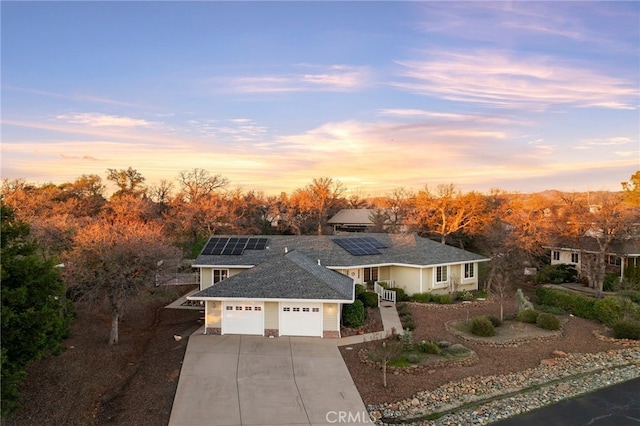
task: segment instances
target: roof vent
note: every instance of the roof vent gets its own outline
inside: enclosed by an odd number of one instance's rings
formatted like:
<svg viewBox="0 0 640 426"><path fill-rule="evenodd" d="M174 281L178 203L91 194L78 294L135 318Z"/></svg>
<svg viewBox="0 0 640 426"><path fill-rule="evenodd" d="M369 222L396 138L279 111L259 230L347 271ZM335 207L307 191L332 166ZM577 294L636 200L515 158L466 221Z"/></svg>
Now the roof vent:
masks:
<svg viewBox="0 0 640 426"><path fill-rule="evenodd" d="M321 262L319 258L317 261L318 266L319 265L321 265Z"/></svg>
<svg viewBox="0 0 640 426"><path fill-rule="evenodd" d="M284 251L285 254L288 253L288 248L286 247L285 246Z"/></svg>

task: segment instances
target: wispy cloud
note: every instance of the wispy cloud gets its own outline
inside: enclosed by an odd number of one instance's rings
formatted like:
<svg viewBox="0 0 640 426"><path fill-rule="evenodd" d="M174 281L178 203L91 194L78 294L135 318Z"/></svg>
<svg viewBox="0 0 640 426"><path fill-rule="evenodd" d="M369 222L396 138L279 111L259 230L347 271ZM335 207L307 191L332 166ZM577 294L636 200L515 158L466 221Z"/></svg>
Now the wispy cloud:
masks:
<svg viewBox="0 0 640 426"><path fill-rule="evenodd" d="M55 118L69 123L86 125L92 127L125 127L129 128L134 127L149 127L155 124L154 123L141 119L98 113L76 113L74 114L69 114L59 115Z"/></svg>
<svg viewBox="0 0 640 426"><path fill-rule="evenodd" d="M44 90L8 85L3 85L1 89L10 91L41 96L68 100L78 102L86 102L125 107L142 107L142 105L135 103L113 99L107 97L84 93L61 93Z"/></svg>
<svg viewBox="0 0 640 426"><path fill-rule="evenodd" d="M451 100L504 108L526 108L543 110L551 106L569 104L582 107L598 106L606 108L625 109L633 109L637 108L638 87L632 82L602 74L575 64L562 63L554 58L538 55L517 58L503 51L488 50L469 52L433 52L424 60L397 61L402 67L400 74L404 78L394 83L395 86L414 93Z"/></svg>
<svg viewBox="0 0 640 426"><path fill-rule="evenodd" d="M298 65L299 72L279 74L235 77L223 80L220 86L232 91L242 93L277 93L315 91L326 91L337 92L357 90L369 84L371 72L367 68L344 65L320 66ZM216 78L215 83L221 83L220 79Z"/></svg>

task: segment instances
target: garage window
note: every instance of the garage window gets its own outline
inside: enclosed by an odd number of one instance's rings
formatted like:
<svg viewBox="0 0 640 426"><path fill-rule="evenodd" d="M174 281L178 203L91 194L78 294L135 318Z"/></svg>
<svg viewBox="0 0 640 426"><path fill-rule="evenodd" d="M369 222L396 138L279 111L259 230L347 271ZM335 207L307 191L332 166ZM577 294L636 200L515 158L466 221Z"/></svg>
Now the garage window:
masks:
<svg viewBox="0 0 640 426"><path fill-rule="evenodd" d="M315 313L319 312L319 308L312 308L312 312L317 312Z"/></svg>
<svg viewBox="0 0 640 426"><path fill-rule="evenodd" d="M255 306L254 309L256 311L261 311L262 309L262 307L260 306Z"/></svg>
<svg viewBox="0 0 640 426"><path fill-rule="evenodd" d="M251 306L247 306L246 305L245 310L249 311L253 309L252 308Z"/></svg>
<svg viewBox="0 0 640 426"><path fill-rule="evenodd" d="M308 308L303 308L303 312L310 312L310 309Z"/></svg>
<svg viewBox="0 0 640 426"><path fill-rule="evenodd" d="M232 311L233 310L233 306L226 306L226 310L228 311Z"/></svg>
<svg viewBox="0 0 640 426"><path fill-rule="evenodd" d="M290 312L291 308L289 307L284 307L283 310L285 312Z"/></svg>
<svg viewBox="0 0 640 426"><path fill-rule="evenodd" d="M235 309L236 311L240 311L242 310L242 306L236 306Z"/></svg>
<svg viewBox="0 0 640 426"><path fill-rule="evenodd" d="M293 310L293 312L300 312L300 308L298 307L294 307Z"/></svg>

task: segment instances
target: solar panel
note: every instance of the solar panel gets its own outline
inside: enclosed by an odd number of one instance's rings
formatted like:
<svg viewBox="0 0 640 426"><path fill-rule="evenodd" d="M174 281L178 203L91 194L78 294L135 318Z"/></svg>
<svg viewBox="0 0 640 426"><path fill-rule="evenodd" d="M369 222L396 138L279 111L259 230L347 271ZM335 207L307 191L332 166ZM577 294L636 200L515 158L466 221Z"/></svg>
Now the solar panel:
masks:
<svg viewBox="0 0 640 426"><path fill-rule="evenodd" d="M375 255L382 254L375 245L379 245L383 244L373 238L374 241L369 241L364 238L340 238L332 240L338 245L354 256L371 255ZM378 244L374 244L375 241Z"/></svg>
<svg viewBox="0 0 640 426"><path fill-rule="evenodd" d="M268 240L267 238L247 237L212 237L207 243L202 251L202 254L207 255L239 255L243 254L244 250L265 250Z"/></svg>
<svg viewBox="0 0 640 426"><path fill-rule="evenodd" d="M388 248L388 246L384 243L372 237L365 237L361 238L357 238L359 239L367 242L371 244L376 248Z"/></svg>

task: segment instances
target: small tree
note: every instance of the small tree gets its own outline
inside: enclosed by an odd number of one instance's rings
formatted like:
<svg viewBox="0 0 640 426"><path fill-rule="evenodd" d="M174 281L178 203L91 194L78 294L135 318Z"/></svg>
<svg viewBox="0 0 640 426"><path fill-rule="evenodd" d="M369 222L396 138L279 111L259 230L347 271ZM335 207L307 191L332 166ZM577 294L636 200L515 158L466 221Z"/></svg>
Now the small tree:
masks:
<svg viewBox="0 0 640 426"><path fill-rule="evenodd" d="M79 231L75 239L75 247L68 256L64 273L68 286L72 289L75 299L90 304L105 304L111 313L111 328L109 344L118 343L118 329L119 319L124 310L127 301L136 296L144 289L155 285L157 268L161 261L180 259L180 251L166 244L161 227L152 223L128 222L115 222L99 221Z"/></svg>
<svg viewBox="0 0 640 426"><path fill-rule="evenodd" d="M390 338L378 341L369 349L369 356L372 361L380 363L382 365L383 381L383 386L387 388L387 369L388 363L397 359L403 352L403 343L400 341L395 339L393 334Z"/></svg>

